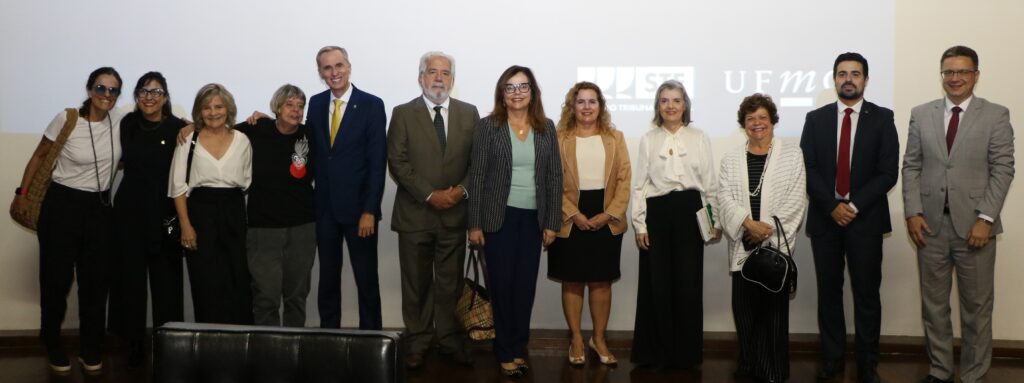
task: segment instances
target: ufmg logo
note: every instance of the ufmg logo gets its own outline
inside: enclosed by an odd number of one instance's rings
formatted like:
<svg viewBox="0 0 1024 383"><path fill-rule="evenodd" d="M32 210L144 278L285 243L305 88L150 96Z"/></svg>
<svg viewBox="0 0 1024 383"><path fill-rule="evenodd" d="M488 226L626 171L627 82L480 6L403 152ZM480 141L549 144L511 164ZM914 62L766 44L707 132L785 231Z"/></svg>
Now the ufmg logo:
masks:
<svg viewBox="0 0 1024 383"><path fill-rule="evenodd" d="M694 67L686 66L643 66L591 67L578 67L577 76L577 81L591 81L600 87L606 99L611 100L652 100L656 98L655 93L659 85L665 81L671 79L679 80L685 87L691 98L694 97Z"/></svg>

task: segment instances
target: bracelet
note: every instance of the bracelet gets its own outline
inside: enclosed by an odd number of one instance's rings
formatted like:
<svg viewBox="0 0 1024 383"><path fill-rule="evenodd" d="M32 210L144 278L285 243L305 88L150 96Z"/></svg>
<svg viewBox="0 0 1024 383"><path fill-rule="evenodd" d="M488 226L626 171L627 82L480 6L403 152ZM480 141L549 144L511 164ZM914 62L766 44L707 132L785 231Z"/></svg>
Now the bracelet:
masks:
<svg viewBox="0 0 1024 383"><path fill-rule="evenodd" d="M28 190L27 188L17 187L15 192L16 196L27 196L28 194Z"/></svg>

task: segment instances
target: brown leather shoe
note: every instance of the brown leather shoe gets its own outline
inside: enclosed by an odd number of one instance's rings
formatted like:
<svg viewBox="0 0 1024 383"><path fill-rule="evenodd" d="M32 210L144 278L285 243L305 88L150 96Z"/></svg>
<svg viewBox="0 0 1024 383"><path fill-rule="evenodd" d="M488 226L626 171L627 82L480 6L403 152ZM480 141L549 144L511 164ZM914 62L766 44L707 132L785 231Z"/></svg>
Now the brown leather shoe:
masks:
<svg viewBox="0 0 1024 383"><path fill-rule="evenodd" d="M406 368L410 370L418 369L423 366L424 362L424 357L423 353L412 352L405 355L405 360L404 360Z"/></svg>

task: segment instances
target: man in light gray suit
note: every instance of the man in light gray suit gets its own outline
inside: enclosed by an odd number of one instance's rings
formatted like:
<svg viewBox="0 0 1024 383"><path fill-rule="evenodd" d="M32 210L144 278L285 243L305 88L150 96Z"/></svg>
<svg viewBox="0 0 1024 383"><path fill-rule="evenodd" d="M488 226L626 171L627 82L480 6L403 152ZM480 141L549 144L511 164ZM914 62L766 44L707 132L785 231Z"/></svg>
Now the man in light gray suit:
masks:
<svg viewBox="0 0 1024 383"><path fill-rule="evenodd" d="M1000 213L1014 174L1014 138L1007 108L973 95L973 89L980 76L977 53L969 47L955 46L945 51L940 59L942 84L946 97L915 107L912 111L902 173L905 214L909 235L917 246L924 327L931 368L923 383L954 382L953 330L950 315L950 297L953 272L958 276L962 340L961 345L960 376L963 383L979 382L989 369L991 353L994 270L996 249L995 236L1002 232Z"/></svg>
<svg viewBox="0 0 1024 383"><path fill-rule="evenodd" d="M480 118L476 106L449 97L455 74L455 58L441 52L428 52L420 59L419 78L422 95L394 108L387 138L389 171L399 187L396 193L391 228L399 234L399 257L402 280L402 312L405 325L405 363L407 368L414 369L420 367L433 338L437 339L441 353L464 365L472 365L472 358L464 346L465 334L454 313L462 283L462 266L465 260L466 234L466 189L474 127Z"/></svg>

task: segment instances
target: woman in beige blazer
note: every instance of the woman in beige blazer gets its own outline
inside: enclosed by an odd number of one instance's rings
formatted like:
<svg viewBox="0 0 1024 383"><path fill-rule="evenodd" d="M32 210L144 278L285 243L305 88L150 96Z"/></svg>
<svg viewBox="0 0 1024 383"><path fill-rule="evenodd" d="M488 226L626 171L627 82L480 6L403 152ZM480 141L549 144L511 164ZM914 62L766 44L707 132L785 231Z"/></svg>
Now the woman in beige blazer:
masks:
<svg viewBox="0 0 1024 383"><path fill-rule="evenodd" d="M562 228L549 250L548 265L548 278L562 282L563 310L573 338L568 352L570 365L579 366L585 365L585 350L580 325L584 291L587 286L590 290L589 301L594 332L588 343L602 364L615 364L617 360L606 347L605 332L610 312L611 282L620 278L619 265L622 237L627 228L626 210L628 205L631 173L630 162L623 135L620 131L614 129L600 88L591 82L580 82L571 88L567 94L558 126L558 137L563 173Z"/></svg>

